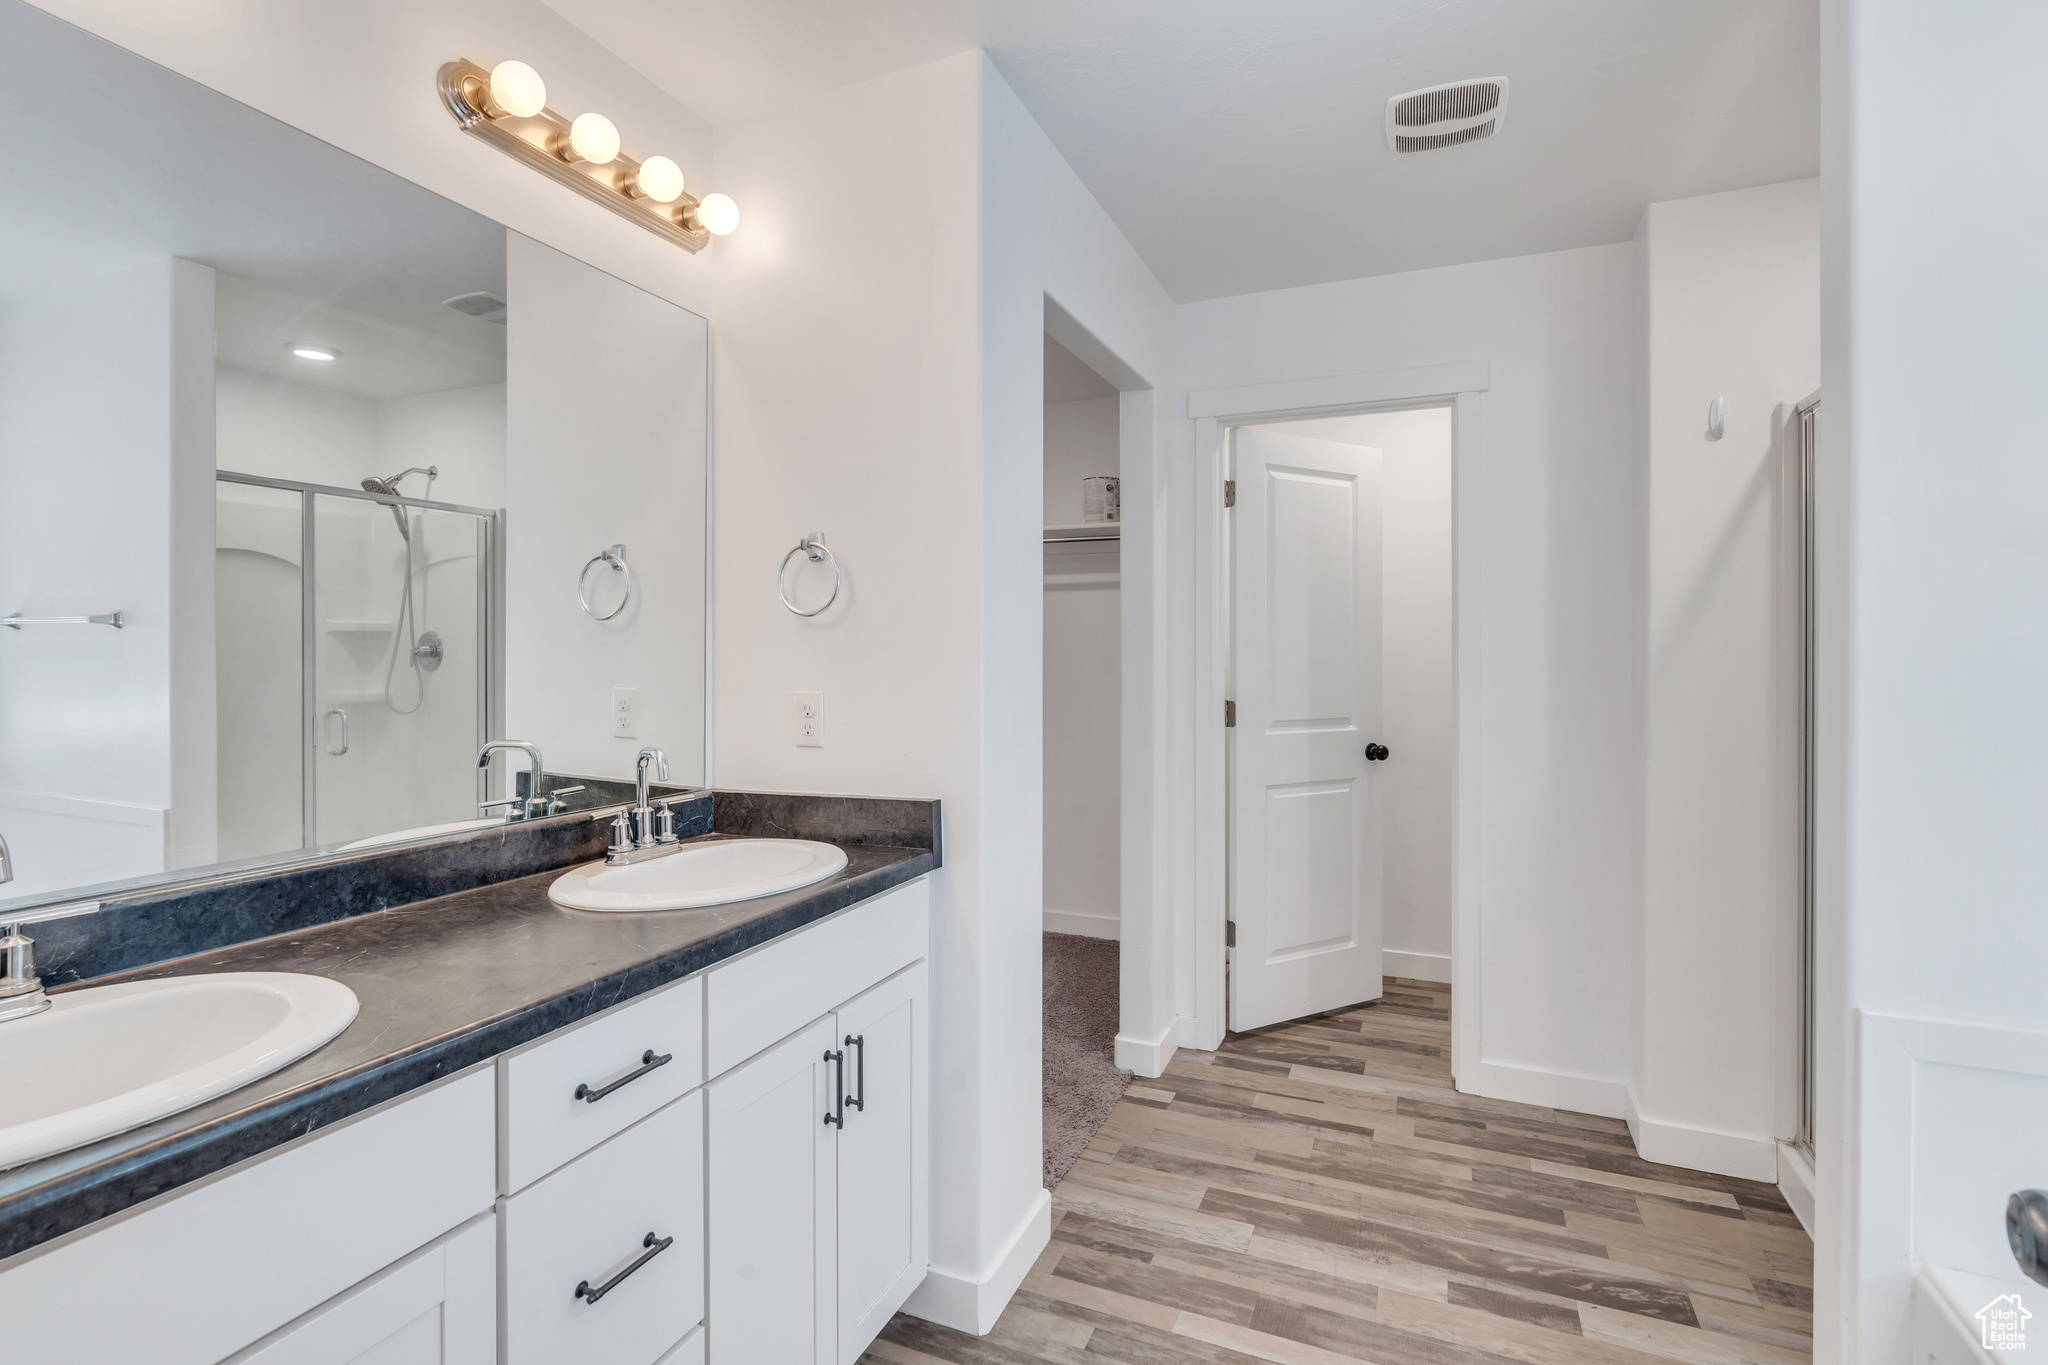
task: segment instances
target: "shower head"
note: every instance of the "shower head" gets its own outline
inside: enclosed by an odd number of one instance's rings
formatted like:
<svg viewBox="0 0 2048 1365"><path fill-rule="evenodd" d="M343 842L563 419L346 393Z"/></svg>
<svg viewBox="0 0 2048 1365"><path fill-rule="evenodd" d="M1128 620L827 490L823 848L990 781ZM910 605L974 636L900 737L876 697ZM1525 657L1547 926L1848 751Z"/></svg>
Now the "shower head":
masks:
<svg viewBox="0 0 2048 1365"><path fill-rule="evenodd" d="M360 481L364 491L397 497L399 482L416 473L423 473L427 476L429 490L438 476L438 466L410 468L386 478L369 477Z"/></svg>
<svg viewBox="0 0 2048 1365"><path fill-rule="evenodd" d="M410 468L386 478L369 477L361 480L361 486L364 491L385 496L398 496L398 486L402 480L416 473L424 473L427 477L429 494L433 483L438 478L438 466ZM406 541L410 541L409 526L403 509L394 505L391 509L401 535Z"/></svg>

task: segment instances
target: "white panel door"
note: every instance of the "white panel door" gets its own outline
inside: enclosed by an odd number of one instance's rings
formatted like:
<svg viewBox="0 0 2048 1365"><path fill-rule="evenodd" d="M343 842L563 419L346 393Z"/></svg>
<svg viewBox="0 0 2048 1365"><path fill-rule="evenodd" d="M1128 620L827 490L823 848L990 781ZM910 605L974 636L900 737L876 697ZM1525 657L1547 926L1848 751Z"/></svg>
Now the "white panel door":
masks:
<svg viewBox="0 0 2048 1365"><path fill-rule="evenodd" d="M708 1087L707 1215L708 1285L705 1320L709 1360L716 1365L834 1365L837 1343L836 1238L836 1128L823 1120L836 1109L835 1066L824 1058L839 1047L835 1016L828 1016L721 1077Z"/></svg>
<svg viewBox="0 0 2048 1365"><path fill-rule="evenodd" d="M844 1127L838 1132L838 1365L853 1365L925 1276L927 1260L926 967L922 962L863 994L837 1011L839 1047L846 1052Z"/></svg>
<svg viewBox="0 0 2048 1365"><path fill-rule="evenodd" d="M1236 944L1230 951L1230 1026L1240 1031L1378 998L1382 992L1382 883L1379 784L1366 748L1381 739L1381 508L1379 451L1257 428L1236 432L1234 455L1236 502L1232 517L1232 683L1237 723L1230 733L1231 908Z"/></svg>

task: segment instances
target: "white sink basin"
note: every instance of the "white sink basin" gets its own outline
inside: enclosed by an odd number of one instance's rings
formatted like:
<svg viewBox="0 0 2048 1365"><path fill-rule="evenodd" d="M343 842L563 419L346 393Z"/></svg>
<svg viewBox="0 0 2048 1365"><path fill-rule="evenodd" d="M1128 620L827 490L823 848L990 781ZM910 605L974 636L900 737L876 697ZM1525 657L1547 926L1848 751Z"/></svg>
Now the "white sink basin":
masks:
<svg viewBox="0 0 2048 1365"><path fill-rule="evenodd" d="M348 987L322 977L285 973L223 973L116 984L61 993L42 1013L0 1023L0 1169L89 1143L180 1111L275 1072L337 1036L355 1017L359 1001Z"/></svg>
<svg viewBox="0 0 2048 1365"><path fill-rule="evenodd" d="M501 816L444 823L395 831L342 844L336 851L341 852L472 831L507 824L506 820Z"/></svg>
<svg viewBox="0 0 2048 1365"><path fill-rule="evenodd" d="M575 868L557 879L549 888L550 900L567 907L595 911L651 911L707 907L785 892L823 881L840 871L848 863L845 852L832 844L803 840L771 839L738 839L697 844L639 863L614 868L598 862Z"/></svg>

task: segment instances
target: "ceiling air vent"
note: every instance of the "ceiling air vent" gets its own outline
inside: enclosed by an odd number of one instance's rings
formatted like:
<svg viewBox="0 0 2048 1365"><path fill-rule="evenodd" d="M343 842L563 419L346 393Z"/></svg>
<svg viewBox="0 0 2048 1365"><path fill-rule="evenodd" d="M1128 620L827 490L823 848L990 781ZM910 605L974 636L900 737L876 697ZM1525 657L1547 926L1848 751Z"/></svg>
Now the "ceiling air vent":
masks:
<svg viewBox="0 0 2048 1365"><path fill-rule="evenodd" d="M444 306L470 317L505 325L507 312L507 300L493 293L481 291L460 295L444 300Z"/></svg>
<svg viewBox="0 0 2048 1365"><path fill-rule="evenodd" d="M1385 129L1389 149L1397 153L1431 151L1491 137L1504 126L1510 85L1506 77L1492 77L1451 83L1398 95L1388 100Z"/></svg>

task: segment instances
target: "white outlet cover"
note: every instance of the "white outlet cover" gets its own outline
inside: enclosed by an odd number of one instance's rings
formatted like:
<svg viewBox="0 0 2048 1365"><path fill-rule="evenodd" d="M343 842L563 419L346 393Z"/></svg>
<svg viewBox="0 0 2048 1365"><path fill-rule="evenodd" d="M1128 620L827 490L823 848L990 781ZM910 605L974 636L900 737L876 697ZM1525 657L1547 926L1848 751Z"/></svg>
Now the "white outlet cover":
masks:
<svg viewBox="0 0 2048 1365"><path fill-rule="evenodd" d="M799 691L794 694L794 740L799 747L823 747L823 691Z"/></svg>
<svg viewBox="0 0 2048 1365"><path fill-rule="evenodd" d="M614 737L629 739L637 738L640 689L632 687L619 687L612 690L610 730Z"/></svg>

